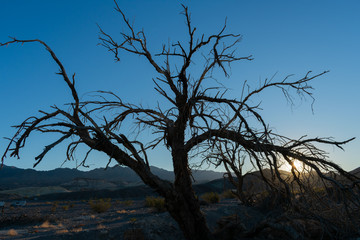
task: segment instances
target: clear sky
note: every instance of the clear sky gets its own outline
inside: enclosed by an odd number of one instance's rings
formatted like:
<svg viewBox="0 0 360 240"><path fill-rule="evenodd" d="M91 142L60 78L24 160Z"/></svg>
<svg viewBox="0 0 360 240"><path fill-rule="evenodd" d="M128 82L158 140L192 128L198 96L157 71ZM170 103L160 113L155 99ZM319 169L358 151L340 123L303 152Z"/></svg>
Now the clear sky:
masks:
<svg viewBox="0 0 360 240"><path fill-rule="evenodd" d="M272 91L264 95L262 106L265 119L276 132L296 138L306 135L310 137L327 137L331 136L340 141L353 137L358 138L345 146L345 152L332 148L325 148L330 154L331 159L338 163L348 171L360 166L360 112L359 108L360 100L360 2L356 0L339 1L321 0L316 1L262 0L245 1L215 0L202 1L118 0L119 5L139 29L143 27L148 38L150 50L159 51L163 43L186 39L186 30L183 17L179 14L182 10L180 3L188 5L192 14L193 25L197 27L199 33L211 34L220 30L227 16L228 31L243 34L243 39L237 49L240 56L253 55L255 59L251 62L241 62L232 66L232 76L228 79L218 79L231 89L230 94L236 96L240 91L243 81L247 80L256 84L258 80L273 76L280 79L289 74L301 77L311 69L315 74L330 69L329 73L313 82L315 102L313 114L311 110L311 101L297 101L293 107L286 103L280 92ZM69 74L75 72L77 77L77 86L80 96L95 90L112 90L129 102L147 104L153 100L154 93L152 79L156 74L143 58L123 54L121 62L114 62L113 57L99 44L97 23L106 31L116 36L125 28L120 16L113 10L114 5L111 0L70 0L2 0L0 10L0 42L7 42L9 36L25 39L39 38L49 44L66 67ZM1 137L11 137L15 130L9 126L21 123L27 116L36 115L38 110L50 110L49 106L55 104L59 106L71 100L70 94L63 81L55 73L57 68L46 51L40 45L29 44L24 46L16 45L0 48L0 133ZM31 168L36 157L52 137L45 135L35 135L28 140L28 147L23 150L20 160L7 158L5 164L25 168ZM50 153L36 169L43 170L59 167L65 158L65 144ZM161 151L152 154L151 164L171 170L171 162L168 155ZM104 166L108 159L100 154L96 154L88 161L92 168ZM5 150L8 140L0 139L0 151ZM75 167L74 162L63 165L67 167Z"/></svg>

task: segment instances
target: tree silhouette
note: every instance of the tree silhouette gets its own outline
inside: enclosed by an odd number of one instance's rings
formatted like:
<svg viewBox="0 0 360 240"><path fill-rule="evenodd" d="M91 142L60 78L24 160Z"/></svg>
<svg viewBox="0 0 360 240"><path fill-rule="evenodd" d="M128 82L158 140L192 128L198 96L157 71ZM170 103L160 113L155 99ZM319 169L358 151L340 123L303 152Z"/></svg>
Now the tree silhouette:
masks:
<svg viewBox="0 0 360 240"><path fill-rule="evenodd" d="M77 148L81 145L86 145L89 149L83 160L84 164L91 151L96 150L104 153L121 165L125 165L137 173L144 183L154 189L157 193L165 198L167 210L177 222L187 239L214 239L207 225L197 197L193 190L189 161L193 155L215 156L224 144L236 144L235 153L253 164L270 186L275 185L263 175L263 170L269 168L274 178L281 184L284 194L291 196L292 192L288 183L279 172L279 168L284 161L290 164L296 159L307 166L325 181L331 182L340 188L345 188L336 179L324 173L324 171L333 171L352 181L357 179L336 164L328 160L325 152L318 148L317 144L332 145L342 149L342 145L352 140L336 141L326 138L311 138L291 139L272 132L260 113L260 105L252 101L254 97L259 96L265 91L272 88L279 89L290 103L295 95L312 98L311 81L327 73L313 74L309 71L299 79L289 76L281 80L267 79L260 83L260 87L253 89L245 81L239 98L228 98L226 90L221 84L209 86L208 79L212 77L214 72L222 72L225 77L229 77L230 66L236 62L253 60L251 56L238 57L235 49L242 37L238 34L226 33L226 22L221 30L211 35L197 34L197 29L192 26L191 18L187 7L183 6L183 15L186 20L188 40L184 42L178 41L170 45L164 45L161 52L154 54L148 48L148 43L144 30L136 31L115 1L115 9L121 16L126 29L121 35L121 39L117 40L100 28L100 44L114 55L115 60L119 61L122 53L126 52L144 57L155 71L156 76L153 80L155 91L165 99L155 108L146 108L132 103L128 103L114 92L98 91L100 97L90 101L80 101L75 84L75 74L69 76L64 66L52 49L44 42L38 39L24 40L14 38L0 45L38 43L45 47L60 69L58 73L67 85L72 95L73 100L70 111L53 105L52 112L40 111L41 115L27 118L17 129L2 157L2 163L8 154L12 157L19 157L19 153L31 133L36 132L61 135L58 140L46 146L43 151L36 157L34 167L39 164L50 150L65 140L70 140L66 152L68 160L72 159ZM165 146L171 154L175 178L174 182L163 180L151 172L147 150ZM151 129L154 137L151 142L144 142L139 138L130 139L122 124L130 118L133 124ZM225 158L218 158L220 164L231 166ZM300 182L295 167L292 171L295 180ZM196 61L196 72L191 73ZM116 112L114 117L106 112ZM202 65L198 60L199 56L203 59ZM235 171L229 167L229 173Z"/></svg>

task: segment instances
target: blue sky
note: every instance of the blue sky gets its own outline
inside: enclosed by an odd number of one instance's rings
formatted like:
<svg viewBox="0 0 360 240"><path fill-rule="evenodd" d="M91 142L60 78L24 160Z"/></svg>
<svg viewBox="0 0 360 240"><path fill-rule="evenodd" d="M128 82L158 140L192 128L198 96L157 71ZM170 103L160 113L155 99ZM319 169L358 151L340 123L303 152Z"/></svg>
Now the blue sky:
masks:
<svg viewBox="0 0 360 240"><path fill-rule="evenodd" d="M315 74L330 69L329 73L313 82L315 102L313 114L311 110L311 101L297 101L293 107L286 103L280 92L274 91L266 92L262 99L263 115L271 127L278 133L297 138L303 135L327 137L331 136L338 140L344 140L353 137L358 138L345 146L345 152L332 148L325 147L333 161L338 163L348 171L360 166L360 158L357 152L360 148L360 113L359 109L360 97L360 60L360 2L355 0L351 1L267 1L263 0L245 1L148 1L144 0L134 1L118 1L120 6L138 29L143 28L147 35L150 49L156 52L161 49L162 44L179 40L186 40L186 31L180 2L190 7L193 23L199 33L211 34L220 30L227 16L228 31L243 34L243 39L237 49L240 56L253 55L255 59L251 62L241 62L232 66L232 76L228 79L218 79L230 88L230 94L236 96L240 92L243 80L248 80L255 84L260 80L275 75L278 80L291 73L300 78L311 69ZM76 72L78 92L81 96L93 90L112 90L129 102L147 104L155 100L152 79L157 75L144 59L124 53L120 62L114 62L113 56L98 44L98 23L105 31L117 36L125 27L120 17L113 9L114 5L111 0L96 1L42 0L3 0L0 10L0 42L8 41L8 35L23 39L38 38L48 43L67 68L68 73ZM0 126L1 137L11 137L15 130L9 126L21 123L26 117L37 114L38 110L49 110L50 105L59 105L71 101L71 96L64 82L55 74L57 67L43 48L36 44L20 46L14 45L0 48L0 107L1 111ZM46 135L34 135L28 142L28 147L23 150L20 160L7 158L5 164L25 168L31 168L35 157L53 137ZM52 151L36 169L43 170L59 167L65 158L63 145ZM161 151L152 153L152 164L171 170L171 162L168 154ZM90 167L100 167L107 163L107 157L96 153L89 161ZM5 150L8 140L0 139L1 151ZM64 167L74 167L76 163L70 162Z"/></svg>

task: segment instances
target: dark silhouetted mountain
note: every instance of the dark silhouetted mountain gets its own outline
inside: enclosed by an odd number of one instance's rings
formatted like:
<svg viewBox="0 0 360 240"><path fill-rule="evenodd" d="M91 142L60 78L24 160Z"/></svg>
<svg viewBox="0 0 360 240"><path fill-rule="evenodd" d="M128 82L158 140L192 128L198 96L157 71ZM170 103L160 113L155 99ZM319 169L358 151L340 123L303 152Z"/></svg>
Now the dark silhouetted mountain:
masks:
<svg viewBox="0 0 360 240"><path fill-rule="evenodd" d="M101 168L88 171L81 171L76 169L60 168L48 171L38 171L31 169L22 169L8 166L4 166L0 171L0 189L4 190L23 187L37 187L58 186L63 185L75 188L77 184L84 184L86 180L91 186L102 184L103 186L107 185L109 186L114 184L119 187L139 185L141 183L141 179L129 168L120 166L115 166L107 169ZM219 172L202 170L195 171L194 169L193 176L197 184L198 183L214 180L222 177L223 173ZM174 180L174 174L170 171L155 167L151 167L151 171L160 178L172 181ZM99 183L95 183L97 179Z"/></svg>
<svg viewBox="0 0 360 240"><path fill-rule="evenodd" d="M91 197L103 197L126 198L139 197L151 194L155 194L151 189L143 184L138 176L130 169L126 167L118 166L106 169L101 168L92 170L87 172L74 169L61 168L49 171L38 171L30 169L21 169L14 167L4 166L0 171L0 190L11 189L25 187L41 187L60 186L70 191L67 193L55 193L43 198L56 199L85 199ZM199 194L207 192L216 192L220 193L227 189L233 189L234 187L228 180L223 178L224 173L204 170L194 171L193 174L195 180L194 185L194 190ZM259 172L253 172L246 175L244 180L243 191L261 192L268 188L261 177ZM166 180L173 181L174 177L173 172L155 167L150 167L153 173ZM270 178L271 174L269 168L262 171L266 178ZM290 173L285 171L279 171L283 177L290 176L291 179ZM360 176L360 167L350 172ZM318 181L316 178L312 181Z"/></svg>
<svg viewBox="0 0 360 240"><path fill-rule="evenodd" d="M350 172L350 173L358 177L360 177L360 167L359 167L355 169L351 171Z"/></svg>

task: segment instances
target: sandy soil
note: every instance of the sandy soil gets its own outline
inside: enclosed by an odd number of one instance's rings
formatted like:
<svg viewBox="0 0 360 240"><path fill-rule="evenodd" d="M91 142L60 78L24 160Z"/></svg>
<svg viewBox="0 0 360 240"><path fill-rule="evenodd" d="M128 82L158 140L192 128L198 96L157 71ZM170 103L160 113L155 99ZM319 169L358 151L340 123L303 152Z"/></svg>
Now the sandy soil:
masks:
<svg viewBox="0 0 360 240"><path fill-rule="evenodd" d="M4 213L0 215L0 239L82 239L86 240L97 239L149 239L153 240L170 239L179 240L184 238L176 223L167 212L159 213L151 208L145 207L143 200L136 200L131 202L131 204L118 200L112 200L112 205L110 209L103 213L95 213L91 208L87 201L38 202L31 202L23 207L12 207L6 206ZM242 209L235 200L223 200L219 203L202 207L208 221L209 227L214 230L217 226L217 220L223 216L228 216L238 212L244 218L244 222L249 225L254 224L262 218L258 213L248 213L246 209ZM252 216L258 216L257 220Z"/></svg>

